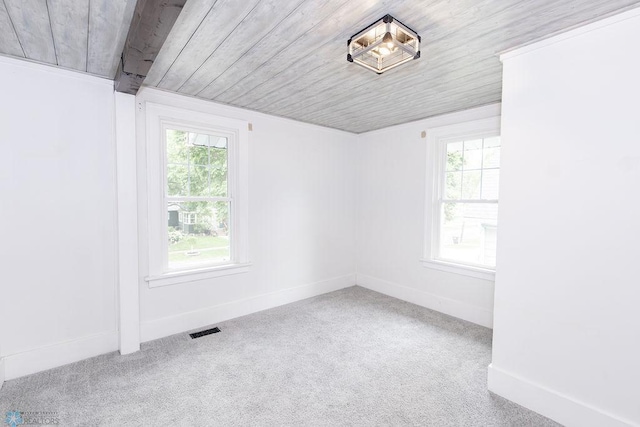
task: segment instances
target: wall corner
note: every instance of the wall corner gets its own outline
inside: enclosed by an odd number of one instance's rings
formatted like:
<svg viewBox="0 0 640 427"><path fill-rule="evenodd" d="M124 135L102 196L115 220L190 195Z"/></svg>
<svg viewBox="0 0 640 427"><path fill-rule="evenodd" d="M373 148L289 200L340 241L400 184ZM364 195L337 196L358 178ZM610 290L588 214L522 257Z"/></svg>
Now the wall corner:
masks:
<svg viewBox="0 0 640 427"><path fill-rule="evenodd" d="M4 383L5 377L4 360L5 359L0 357L0 388L1 390Z"/></svg>

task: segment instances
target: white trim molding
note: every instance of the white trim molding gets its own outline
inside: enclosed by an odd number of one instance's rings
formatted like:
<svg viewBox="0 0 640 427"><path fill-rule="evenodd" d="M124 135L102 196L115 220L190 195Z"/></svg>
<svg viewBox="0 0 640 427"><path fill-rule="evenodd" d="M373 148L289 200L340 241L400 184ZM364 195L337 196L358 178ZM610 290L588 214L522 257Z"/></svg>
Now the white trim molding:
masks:
<svg viewBox="0 0 640 427"><path fill-rule="evenodd" d="M115 134L117 162L117 198L118 206L117 210L118 232L118 286L119 308L119 325L120 335L119 346L121 354L129 354L140 350L139 319L139 293L137 199L136 145L135 100L136 96L115 92Z"/></svg>
<svg viewBox="0 0 640 427"><path fill-rule="evenodd" d="M246 121L249 116L251 120L263 118L273 121L277 121L290 126L295 126L305 129L314 128L317 130L331 134L339 134L343 135L348 134L355 135L354 133L314 124L300 122L295 120L263 113L253 110L223 104L189 95L172 92L159 88L144 86L140 88L137 97L144 101L168 105L175 107L194 111L200 113L206 113L224 117L233 118Z"/></svg>
<svg viewBox="0 0 640 427"><path fill-rule="evenodd" d="M236 264L230 264L214 267L199 269L173 272L155 276L146 276L145 280L150 288L173 285L224 276L248 272L253 264L250 263L240 263Z"/></svg>
<svg viewBox="0 0 640 427"><path fill-rule="evenodd" d="M497 54L502 62L505 60L567 40L598 29L612 25L625 20L640 16L640 8L633 4L632 9L621 12L616 10L612 15L604 18L600 17L596 17L596 22L586 23L582 23L575 27L563 30L558 33L545 37L532 40L523 45L515 46Z"/></svg>
<svg viewBox="0 0 640 427"><path fill-rule="evenodd" d="M474 323L491 329L493 325L493 314L491 310L488 310L459 301L429 293L413 288L390 282L377 278L360 274L356 275L356 284L365 288L436 311Z"/></svg>
<svg viewBox="0 0 640 427"><path fill-rule="evenodd" d="M117 331L113 331L89 336L38 348L19 353L4 356L5 372L5 378L9 380L54 368L111 352L117 351L119 346L119 335Z"/></svg>
<svg viewBox="0 0 640 427"><path fill-rule="evenodd" d="M446 272L458 274L490 281L495 281L495 270L491 270L482 268L459 264L451 263L439 260L431 260L422 258L420 261L424 267Z"/></svg>
<svg viewBox="0 0 640 427"><path fill-rule="evenodd" d="M5 63L10 65L33 69L50 73L62 77L71 78L87 82L102 84L113 88L113 80L100 76L95 75L88 72L83 72L76 70L65 68L58 65L54 65L46 63L42 63L28 58L16 58L0 54L0 63Z"/></svg>
<svg viewBox="0 0 640 427"><path fill-rule="evenodd" d="M141 323L141 340L145 342L207 326L220 322L309 298L356 285L356 279L354 273L317 282L281 290L206 308Z"/></svg>
<svg viewBox="0 0 640 427"><path fill-rule="evenodd" d="M603 426L614 427L631 427L635 425L632 421L622 419L599 408L580 401L531 381L505 371L497 367L493 363L488 366L488 388L492 392L516 403L530 409L569 427L573 426L580 427L599 427Z"/></svg>
<svg viewBox="0 0 640 427"><path fill-rule="evenodd" d="M501 103L499 102L468 109L461 110L430 117L425 119L421 119L407 123L392 126L363 133L359 134L362 138L372 135L379 135L390 134L395 136L398 131L404 130L408 127L414 128L417 133L424 130L444 126L487 118L501 116Z"/></svg>

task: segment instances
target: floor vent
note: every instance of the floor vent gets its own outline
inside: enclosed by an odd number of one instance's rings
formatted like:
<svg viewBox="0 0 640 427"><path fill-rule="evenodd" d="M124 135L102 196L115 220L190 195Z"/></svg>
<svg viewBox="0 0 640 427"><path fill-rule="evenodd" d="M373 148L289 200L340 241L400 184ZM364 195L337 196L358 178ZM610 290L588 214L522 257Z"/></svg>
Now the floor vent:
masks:
<svg viewBox="0 0 640 427"><path fill-rule="evenodd" d="M222 331L217 327L213 328L209 329L189 334L190 335L192 339L200 338L200 337L220 332Z"/></svg>

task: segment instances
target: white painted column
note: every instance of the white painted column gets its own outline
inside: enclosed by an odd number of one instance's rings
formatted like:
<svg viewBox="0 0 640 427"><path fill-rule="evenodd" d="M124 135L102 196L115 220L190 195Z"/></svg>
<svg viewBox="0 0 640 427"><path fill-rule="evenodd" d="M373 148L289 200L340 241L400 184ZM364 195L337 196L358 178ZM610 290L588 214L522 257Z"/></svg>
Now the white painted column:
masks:
<svg viewBox="0 0 640 427"><path fill-rule="evenodd" d="M638 102L640 95L640 7L502 55L504 64L500 187L500 204L494 313L493 356L488 377L489 390L570 427L620 427L640 426L640 342L638 261L640 229L640 126Z"/></svg>
<svg viewBox="0 0 640 427"><path fill-rule="evenodd" d="M135 113L135 96L121 93L115 92L115 119L117 162L118 230L119 330L119 348L122 355L140 351L139 293L137 201L136 142Z"/></svg>

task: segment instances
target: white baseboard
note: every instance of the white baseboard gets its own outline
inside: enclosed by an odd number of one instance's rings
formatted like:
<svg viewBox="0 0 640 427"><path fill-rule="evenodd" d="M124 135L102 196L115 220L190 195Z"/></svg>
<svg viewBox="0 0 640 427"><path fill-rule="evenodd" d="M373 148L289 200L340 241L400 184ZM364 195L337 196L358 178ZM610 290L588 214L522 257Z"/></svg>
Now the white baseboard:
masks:
<svg viewBox="0 0 640 427"><path fill-rule="evenodd" d="M541 414L568 427L629 427L639 425L608 413L600 409L577 400L502 370L490 364L488 370L488 387L490 391L507 399Z"/></svg>
<svg viewBox="0 0 640 427"><path fill-rule="evenodd" d="M5 379L9 380L79 361L85 359L118 350L118 331L103 333L47 346L24 352L4 356Z"/></svg>
<svg viewBox="0 0 640 427"><path fill-rule="evenodd" d="M145 342L210 325L227 320L257 312L334 291L355 285L355 273L318 282L278 291L214 306L199 310L141 323L141 341Z"/></svg>
<svg viewBox="0 0 640 427"><path fill-rule="evenodd" d="M493 324L493 315L492 311L478 307L459 301L424 292L417 289L404 286L366 275L357 274L356 281L357 285L364 287L371 290L409 302L459 318L485 327L492 328Z"/></svg>

